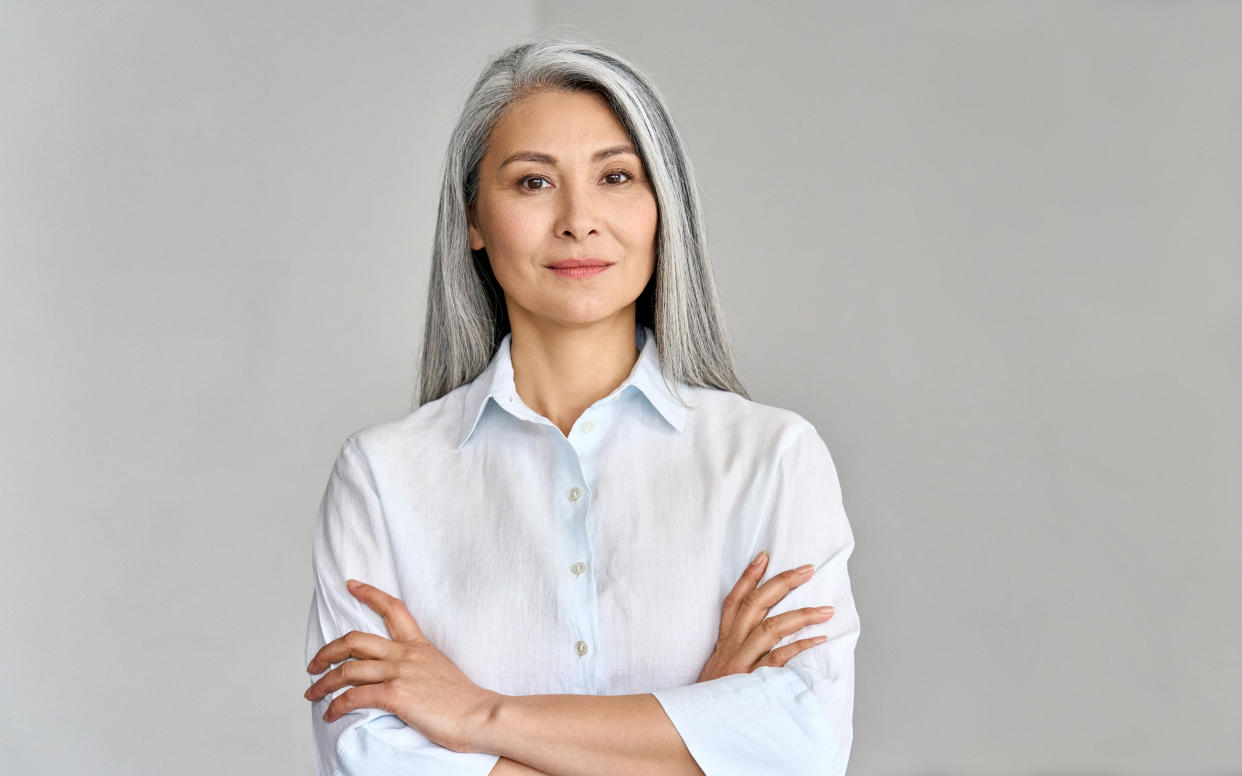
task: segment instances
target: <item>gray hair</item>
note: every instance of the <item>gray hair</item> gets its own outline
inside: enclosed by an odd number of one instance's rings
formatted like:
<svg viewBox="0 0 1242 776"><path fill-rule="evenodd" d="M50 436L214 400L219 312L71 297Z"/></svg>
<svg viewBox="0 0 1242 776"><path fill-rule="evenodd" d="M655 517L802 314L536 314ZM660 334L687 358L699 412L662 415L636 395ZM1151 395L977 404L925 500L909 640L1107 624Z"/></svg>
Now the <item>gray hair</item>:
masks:
<svg viewBox="0 0 1242 776"><path fill-rule="evenodd" d="M595 92L604 98L625 128L653 184L658 212L654 273L636 304L636 322L653 328L664 378L673 394L684 404L677 383L727 390L749 398L738 379L709 262L697 187L680 137L653 83L630 63L590 42L542 36L504 50L484 68L466 101L450 140L445 160L435 236L421 362L419 404L429 402L474 379L487 366L510 327L503 292L491 269L485 250L473 251L469 248L467 211L478 195L480 165L492 129L513 103L531 91L548 88Z"/></svg>

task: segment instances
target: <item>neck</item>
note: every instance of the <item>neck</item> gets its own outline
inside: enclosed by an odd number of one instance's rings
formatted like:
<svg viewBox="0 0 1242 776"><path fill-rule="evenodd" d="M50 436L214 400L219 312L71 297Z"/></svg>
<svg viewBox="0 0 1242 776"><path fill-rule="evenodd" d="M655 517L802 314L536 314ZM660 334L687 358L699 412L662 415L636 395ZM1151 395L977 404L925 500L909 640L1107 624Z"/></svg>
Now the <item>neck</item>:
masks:
<svg viewBox="0 0 1242 776"><path fill-rule="evenodd" d="M511 317L510 352L517 394L526 405L552 422L567 436L581 413L617 388L631 373L640 353L635 344L635 315L632 307L608 319L584 325L566 326L550 322Z"/></svg>

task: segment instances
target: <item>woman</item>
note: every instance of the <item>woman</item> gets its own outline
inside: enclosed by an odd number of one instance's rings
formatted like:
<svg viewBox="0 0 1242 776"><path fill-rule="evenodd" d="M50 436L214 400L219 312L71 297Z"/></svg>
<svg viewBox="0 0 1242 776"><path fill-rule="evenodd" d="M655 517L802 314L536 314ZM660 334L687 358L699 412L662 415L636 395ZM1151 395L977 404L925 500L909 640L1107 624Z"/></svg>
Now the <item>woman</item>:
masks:
<svg viewBox="0 0 1242 776"><path fill-rule="evenodd" d="M798 414L750 401L736 378L708 263L694 180L675 128L649 80L625 61L589 43L542 39L508 49L487 66L472 91L450 141L439 211L423 348L420 407L406 417L349 435L330 475L314 537L315 586L306 643L314 726L320 773L525 774L844 774L852 740L853 652L860 628L845 565L854 545L831 456L815 429Z"/></svg>

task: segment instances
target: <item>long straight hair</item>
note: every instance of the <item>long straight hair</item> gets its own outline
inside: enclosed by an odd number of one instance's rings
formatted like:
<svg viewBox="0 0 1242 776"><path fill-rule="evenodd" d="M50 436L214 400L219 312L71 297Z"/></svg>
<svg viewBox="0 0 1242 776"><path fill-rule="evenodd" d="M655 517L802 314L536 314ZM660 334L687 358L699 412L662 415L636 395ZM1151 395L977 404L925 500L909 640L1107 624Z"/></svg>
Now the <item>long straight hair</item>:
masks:
<svg viewBox="0 0 1242 776"><path fill-rule="evenodd" d="M502 290L493 273L485 249L473 252L469 247L467 209L475 204L479 186L479 170L491 131L515 101L534 90L549 88L594 92L604 98L628 134L653 184L658 212L654 273L636 303L636 321L653 329L663 376L671 392L684 404L677 383L727 390L749 398L738 378L709 261L697 187L681 139L655 87L645 75L623 59L591 42L538 35L534 40L509 47L487 64L472 89L450 138L445 160L435 235L421 363L418 405L429 402L474 379L489 363L503 337L511 331Z"/></svg>

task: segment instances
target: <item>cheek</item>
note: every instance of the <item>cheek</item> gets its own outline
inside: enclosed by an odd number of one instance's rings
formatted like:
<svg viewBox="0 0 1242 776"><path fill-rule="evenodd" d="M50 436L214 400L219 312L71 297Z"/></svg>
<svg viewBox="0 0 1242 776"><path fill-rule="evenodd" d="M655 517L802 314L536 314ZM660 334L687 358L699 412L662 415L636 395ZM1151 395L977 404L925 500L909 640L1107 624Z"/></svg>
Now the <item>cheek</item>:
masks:
<svg viewBox="0 0 1242 776"><path fill-rule="evenodd" d="M519 289L528 283L532 269L532 262L536 262L542 246L541 235L541 221L537 212L520 208L495 208L489 213L486 246L490 263L494 274L502 287L508 294L519 293Z"/></svg>
<svg viewBox="0 0 1242 776"><path fill-rule="evenodd" d="M501 253L521 253L533 243L537 232L536 219L532 218L530 213L521 212L515 209L501 210L494 215L492 223L493 242Z"/></svg>
<svg viewBox="0 0 1242 776"><path fill-rule="evenodd" d="M658 217L658 208L653 194L647 193L640 196L635 196L616 209L617 220L613 222L623 235L621 239L633 248L641 247L654 240Z"/></svg>
<svg viewBox="0 0 1242 776"><path fill-rule="evenodd" d="M631 232L635 245L650 249L654 254L658 224L658 209L653 196L635 210L631 223Z"/></svg>

